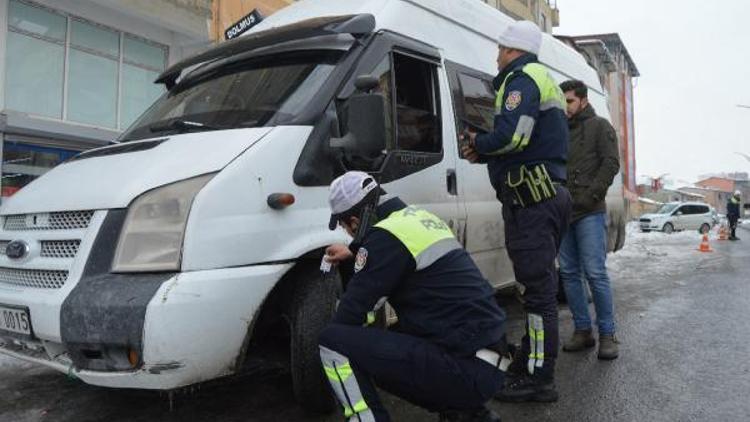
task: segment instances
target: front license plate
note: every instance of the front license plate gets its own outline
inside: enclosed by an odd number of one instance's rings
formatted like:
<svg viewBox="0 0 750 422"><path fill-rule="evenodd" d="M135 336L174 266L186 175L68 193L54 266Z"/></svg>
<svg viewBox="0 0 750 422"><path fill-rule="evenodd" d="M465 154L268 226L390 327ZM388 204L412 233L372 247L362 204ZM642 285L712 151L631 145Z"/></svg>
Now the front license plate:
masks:
<svg viewBox="0 0 750 422"><path fill-rule="evenodd" d="M30 315L28 310L24 308L18 308L5 305L0 305L0 332L9 332L28 336L32 336L32 331Z"/></svg>

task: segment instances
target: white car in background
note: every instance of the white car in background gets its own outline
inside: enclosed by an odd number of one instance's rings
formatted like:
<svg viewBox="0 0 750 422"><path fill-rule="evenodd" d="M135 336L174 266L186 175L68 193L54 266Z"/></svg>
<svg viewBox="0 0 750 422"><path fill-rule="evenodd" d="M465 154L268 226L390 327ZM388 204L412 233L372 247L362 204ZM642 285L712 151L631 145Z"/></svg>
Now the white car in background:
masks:
<svg viewBox="0 0 750 422"><path fill-rule="evenodd" d="M690 230L697 230L701 233L707 233L715 224L715 213L710 206L704 203L690 202L673 202L664 204L657 212L642 215L639 221L640 227L642 232L661 231L668 234L675 231Z"/></svg>

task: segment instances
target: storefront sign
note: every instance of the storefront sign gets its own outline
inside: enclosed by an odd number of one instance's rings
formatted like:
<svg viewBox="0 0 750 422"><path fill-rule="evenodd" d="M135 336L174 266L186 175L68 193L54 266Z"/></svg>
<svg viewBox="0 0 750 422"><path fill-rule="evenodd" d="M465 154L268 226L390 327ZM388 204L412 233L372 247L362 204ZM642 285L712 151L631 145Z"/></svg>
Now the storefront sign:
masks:
<svg viewBox="0 0 750 422"><path fill-rule="evenodd" d="M247 31L262 21L263 17L257 9L254 9L253 11L228 28L225 32L225 38L228 40L232 39L238 36Z"/></svg>

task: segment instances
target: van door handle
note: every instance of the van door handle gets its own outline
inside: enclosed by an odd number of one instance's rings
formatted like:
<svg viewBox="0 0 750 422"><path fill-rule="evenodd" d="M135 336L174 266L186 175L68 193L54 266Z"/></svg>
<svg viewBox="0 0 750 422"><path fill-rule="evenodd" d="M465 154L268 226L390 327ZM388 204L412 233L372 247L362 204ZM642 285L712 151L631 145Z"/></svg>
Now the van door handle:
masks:
<svg viewBox="0 0 750 422"><path fill-rule="evenodd" d="M457 183L457 177L455 169L447 169L446 180L447 190L449 194L453 196L457 196L457 190L458 192Z"/></svg>

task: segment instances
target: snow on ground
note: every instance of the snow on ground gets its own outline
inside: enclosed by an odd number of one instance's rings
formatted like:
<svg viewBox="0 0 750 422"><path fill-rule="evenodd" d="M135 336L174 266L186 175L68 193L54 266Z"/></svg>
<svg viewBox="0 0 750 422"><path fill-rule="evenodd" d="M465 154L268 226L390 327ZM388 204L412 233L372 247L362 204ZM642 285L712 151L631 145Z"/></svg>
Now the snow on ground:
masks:
<svg viewBox="0 0 750 422"><path fill-rule="evenodd" d="M663 270L665 266L677 266L694 260L703 236L694 230L684 231L667 234L660 232L641 232L637 222L630 222L626 228L626 241L622 250L608 255L607 262L608 270L612 273L619 273L624 272L634 265L652 265L656 271ZM710 237L713 241L716 236L715 231L710 233Z"/></svg>
<svg viewBox="0 0 750 422"><path fill-rule="evenodd" d="M3 369L13 367L28 367L32 365L21 360L6 355L0 354L0 371Z"/></svg>

